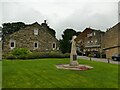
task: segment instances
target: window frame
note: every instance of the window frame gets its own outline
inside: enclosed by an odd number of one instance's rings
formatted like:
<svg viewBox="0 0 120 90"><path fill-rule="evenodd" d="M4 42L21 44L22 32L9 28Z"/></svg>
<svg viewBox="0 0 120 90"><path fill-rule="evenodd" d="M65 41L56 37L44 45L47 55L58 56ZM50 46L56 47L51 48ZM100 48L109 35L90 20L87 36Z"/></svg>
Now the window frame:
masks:
<svg viewBox="0 0 120 90"><path fill-rule="evenodd" d="M55 50L56 48L56 43L54 41L52 44L52 49ZM54 44L54 48L53 46Z"/></svg>
<svg viewBox="0 0 120 90"><path fill-rule="evenodd" d="M34 35L38 35L39 31L38 33L38 28L35 28L34 31Z"/></svg>
<svg viewBox="0 0 120 90"><path fill-rule="evenodd" d="M15 40L10 40L10 48L11 50L15 48L16 47L16 43ZM11 48L11 43L14 43L14 46L12 47Z"/></svg>
<svg viewBox="0 0 120 90"><path fill-rule="evenodd" d="M36 49L40 46L39 45L38 41L35 41L34 44L34 49ZM37 47L35 47L35 45L36 43Z"/></svg>

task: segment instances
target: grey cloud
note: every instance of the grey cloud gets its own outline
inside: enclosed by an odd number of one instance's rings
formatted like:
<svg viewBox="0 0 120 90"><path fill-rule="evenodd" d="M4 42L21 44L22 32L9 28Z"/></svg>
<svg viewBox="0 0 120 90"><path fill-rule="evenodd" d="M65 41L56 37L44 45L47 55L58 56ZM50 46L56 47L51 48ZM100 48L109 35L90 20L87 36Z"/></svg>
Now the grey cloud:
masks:
<svg viewBox="0 0 120 90"><path fill-rule="evenodd" d="M63 31L64 30L67 28L72 28L78 31L82 31L85 28L90 26L91 27L96 29L100 29L105 31L108 28L112 26L117 23L118 19L116 18L118 17L117 14L117 3L113 3L109 2L105 3L75 3L69 2L71 3L65 2L66 3L58 2L54 2L50 3L48 2L45 6L45 2L43 6L42 7L42 3L32 4L34 6L30 6L32 5L28 3L12 3L14 2L8 3L4 2L2 7L3 13L3 22L24 21L23 22L27 23L31 23L36 22L36 21L40 23L45 19L47 19L50 27L56 30L57 34L57 38L60 38ZM49 11L46 16L45 14L45 10L47 13L47 9ZM52 11L52 14L50 10L57 10L53 12ZM40 9L43 8L44 10ZM38 7L36 7L37 5ZM35 9L37 8L37 10ZM61 12L63 13L60 13Z"/></svg>
<svg viewBox="0 0 120 90"><path fill-rule="evenodd" d="M9 22L22 21L26 23L30 23L38 21L39 22L40 22L45 18L41 13L37 11L32 8L30 8L20 4L21 3L4 3L2 9L3 7L3 14L2 12L3 18L3 22Z"/></svg>
<svg viewBox="0 0 120 90"><path fill-rule="evenodd" d="M56 28L58 31L57 30L58 34L58 37L60 37L59 33L62 33L65 28L72 28L78 31L82 31L83 30L87 27L89 27L99 30L99 29L105 31L106 31L106 29L111 27L117 23L118 19L117 17L118 13L117 11L118 7L114 5L116 5L118 4L116 3L109 3L105 5L109 5L108 6L105 7L106 11L105 9L104 11L104 6L103 8L102 5L103 7L102 3L100 8L103 10L103 12L98 10L100 10L99 8L97 9L95 9L95 7L94 8L92 7L88 7L92 5L93 4L89 5L85 5L82 9L75 10L73 13L63 20L62 20L58 23L57 24ZM108 7L108 11L106 8L107 7ZM112 5L114 6L110 6L111 5ZM97 5L96 7L97 8Z"/></svg>

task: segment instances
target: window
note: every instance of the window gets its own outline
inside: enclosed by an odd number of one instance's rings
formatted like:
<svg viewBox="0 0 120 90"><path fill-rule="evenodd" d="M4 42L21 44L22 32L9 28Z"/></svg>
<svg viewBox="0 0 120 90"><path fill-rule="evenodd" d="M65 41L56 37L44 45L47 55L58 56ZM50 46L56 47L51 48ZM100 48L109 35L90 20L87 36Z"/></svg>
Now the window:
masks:
<svg viewBox="0 0 120 90"><path fill-rule="evenodd" d="M94 31L93 33L94 37L96 34Z"/></svg>
<svg viewBox="0 0 120 90"><path fill-rule="evenodd" d="M35 47L37 47L37 43L35 43Z"/></svg>
<svg viewBox="0 0 120 90"><path fill-rule="evenodd" d="M90 33L86 35L88 36L86 37L92 37L92 33Z"/></svg>
<svg viewBox="0 0 120 90"><path fill-rule="evenodd" d="M95 43L97 43L97 40L95 40Z"/></svg>
<svg viewBox="0 0 120 90"><path fill-rule="evenodd" d="M52 47L54 51L56 48L56 43L53 43Z"/></svg>
<svg viewBox="0 0 120 90"><path fill-rule="evenodd" d="M38 48L38 42L34 42L34 49Z"/></svg>
<svg viewBox="0 0 120 90"><path fill-rule="evenodd" d="M14 47L14 42L11 42L11 47Z"/></svg>
<svg viewBox="0 0 120 90"><path fill-rule="evenodd" d="M89 44L91 42L88 41L87 43Z"/></svg>
<svg viewBox="0 0 120 90"><path fill-rule="evenodd" d="M34 29L34 35L38 35L38 29Z"/></svg>
<svg viewBox="0 0 120 90"><path fill-rule="evenodd" d="M10 40L10 49L14 49L15 47L15 41L14 40Z"/></svg>

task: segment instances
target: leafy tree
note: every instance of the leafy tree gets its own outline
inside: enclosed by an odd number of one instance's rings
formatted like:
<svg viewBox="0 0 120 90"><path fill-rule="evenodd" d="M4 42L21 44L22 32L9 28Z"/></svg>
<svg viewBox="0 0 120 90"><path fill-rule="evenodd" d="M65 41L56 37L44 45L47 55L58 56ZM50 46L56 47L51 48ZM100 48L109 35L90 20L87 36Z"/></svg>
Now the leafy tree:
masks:
<svg viewBox="0 0 120 90"><path fill-rule="evenodd" d="M18 22L14 23L3 23L2 26L3 26L2 31L3 35L2 33L3 36L2 37L6 36L4 35L12 34L12 33L17 31L21 28L25 27L26 25L22 22Z"/></svg>
<svg viewBox="0 0 120 90"><path fill-rule="evenodd" d="M70 53L71 47L71 42L72 36L76 35L77 33L75 30L71 29L67 29L63 32L62 37L62 38L63 39L59 40L60 44L60 49L62 52L63 53Z"/></svg>

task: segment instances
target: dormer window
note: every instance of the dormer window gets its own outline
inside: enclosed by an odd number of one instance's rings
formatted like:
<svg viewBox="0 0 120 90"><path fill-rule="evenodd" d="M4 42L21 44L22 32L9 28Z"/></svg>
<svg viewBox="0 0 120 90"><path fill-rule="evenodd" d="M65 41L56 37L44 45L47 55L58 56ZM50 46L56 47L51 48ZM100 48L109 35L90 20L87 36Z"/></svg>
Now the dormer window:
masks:
<svg viewBox="0 0 120 90"><path fill-rule="evenodd" d="M38 35L38 29L34 29L34 35Z"/></svg>

